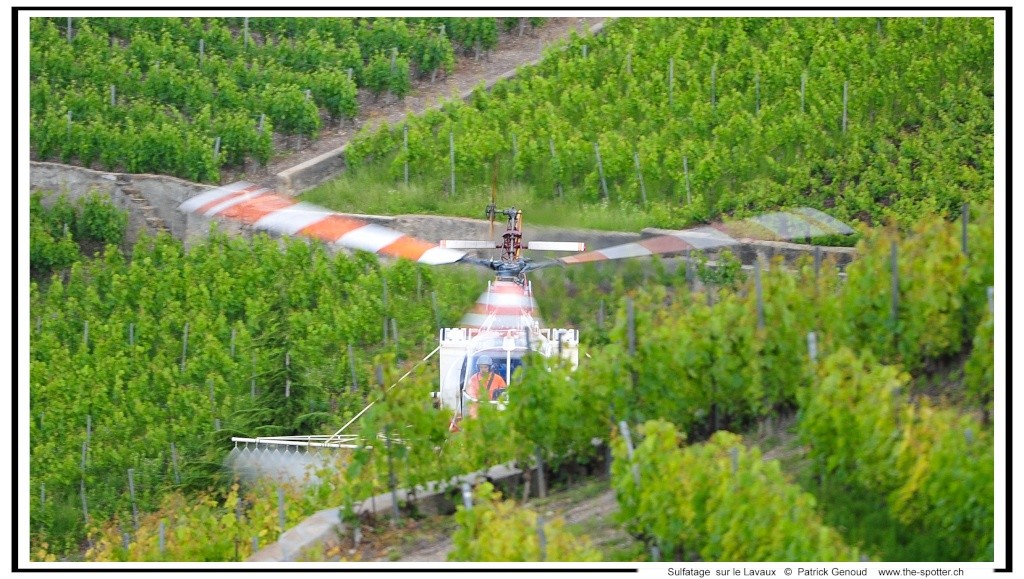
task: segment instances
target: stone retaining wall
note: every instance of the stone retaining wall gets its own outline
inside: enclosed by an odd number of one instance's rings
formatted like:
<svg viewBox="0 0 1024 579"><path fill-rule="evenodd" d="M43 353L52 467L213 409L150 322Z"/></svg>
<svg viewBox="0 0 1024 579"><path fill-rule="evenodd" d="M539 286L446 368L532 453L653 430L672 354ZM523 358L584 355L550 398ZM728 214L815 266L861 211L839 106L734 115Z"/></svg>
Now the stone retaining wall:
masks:
<svg viewBox="0 0 1024 579"><path fill-rule="evenodd" d="M276 542L267 546L248 558L247 562L289 562L299 560L308 552L315 550L322 554L326 550L339 545L342 540L352 541L355 533L341 519L339 507L321 510L283 533ZM412 504L417 512L427 515L449 515L457 511L453 493L458 493L462 483L466 482L473 486L487 480L503 491L503 495L509 496L525 482L524 471L510 464L505 464L457 477L444 484L434 482L422 487L417 487L414 494L405 488L395 491L400 505L409 508ZM361 516L389 517L393 510L393 495L389 492L365 500L355 507L355 512ZM528 480L537 481L537 476L529 476ZM536 494L536 488L531 488L530 492Z"/></svg>

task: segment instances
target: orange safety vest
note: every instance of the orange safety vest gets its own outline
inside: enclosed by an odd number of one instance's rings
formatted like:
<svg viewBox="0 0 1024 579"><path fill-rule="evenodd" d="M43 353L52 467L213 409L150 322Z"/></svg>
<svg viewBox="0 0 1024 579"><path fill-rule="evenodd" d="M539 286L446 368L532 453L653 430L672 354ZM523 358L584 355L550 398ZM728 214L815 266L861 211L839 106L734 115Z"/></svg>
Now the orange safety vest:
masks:
<svg viewBox="0 0 1024 579"><path fill-rule="evenodd" d="M507 387L503 378L492 371L487 381L488 393L487 401L494 399L495 392L499 390ZM479 372L471 376L467 388L467 392L470 397L479 400L480 398L479 393L481 376Z"/></svg>

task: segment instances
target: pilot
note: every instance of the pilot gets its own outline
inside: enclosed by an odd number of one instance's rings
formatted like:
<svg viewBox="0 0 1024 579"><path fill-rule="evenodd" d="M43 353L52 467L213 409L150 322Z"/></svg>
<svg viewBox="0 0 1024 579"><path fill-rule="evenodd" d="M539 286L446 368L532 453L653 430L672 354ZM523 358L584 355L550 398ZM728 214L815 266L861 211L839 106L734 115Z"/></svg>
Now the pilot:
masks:
<svg viewBox="0 0 1024 579"><path fill-rule="evenodd" d="M477 360L478 372L470 377L466 390L466 396L474 402L470 407L470 415L475 418L477 417L477 406L475 403L479 401L479 395L481 384L486 385L488 400L496 400L507 387L505 380L499 375L491 371L492 359L488 356L484 355Z"/></svg>

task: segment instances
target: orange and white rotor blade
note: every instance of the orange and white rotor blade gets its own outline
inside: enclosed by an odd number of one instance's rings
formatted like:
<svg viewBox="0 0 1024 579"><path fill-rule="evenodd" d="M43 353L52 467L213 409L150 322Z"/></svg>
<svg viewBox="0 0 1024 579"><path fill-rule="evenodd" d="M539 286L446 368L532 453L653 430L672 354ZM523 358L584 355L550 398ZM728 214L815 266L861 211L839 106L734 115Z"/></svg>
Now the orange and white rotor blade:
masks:
<svg viewBox="0 0 1024 579"><path fill-rule="evenodd" d="M180 211L211 217L231 219L259 229L285 235L299 235L320 239L328 243L347 248L367 251L390 257L403 258L431 265L454 263L466 256L465 252L441 247L388 228L370 223L277 193L250 183L238 182L202 193L187 200L178 207Z"/></svg>
<svg viewBox="0 0 1024 579"><path fill-rule="evenodd" d="M641 240L553 260L552 265L571 264L657 255L679 254L694 250L712 250L741 244L743 239L778 241L800 240L829 235L847 235L854 232L852 228L822 212L811 208L799 208L794 210L768 213L745 219L712 226L704 226Z"/></svg>

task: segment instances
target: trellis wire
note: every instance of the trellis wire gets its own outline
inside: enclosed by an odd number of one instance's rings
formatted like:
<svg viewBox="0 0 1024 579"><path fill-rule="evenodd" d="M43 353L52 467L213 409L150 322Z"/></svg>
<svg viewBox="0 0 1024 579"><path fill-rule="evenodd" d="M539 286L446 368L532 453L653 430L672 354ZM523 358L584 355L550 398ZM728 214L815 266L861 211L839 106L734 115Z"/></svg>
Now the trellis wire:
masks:
<svg viewBox="0 0 1024 579"><path fill-rule="evenodd" d="M546 486L545 469L542 451L541 447L539 445L535 447L535 453L536 465L538 476L538 494L540 498L546 498L546 494L547 490Z"/></svg>
<svg viewBox="0 0 1024 579"><path fill-rule="evenodd" d="M554 142L552 137L549 137L549 145L551 157L553 163L557 163L557 159ZM563 195L563 191L561 182L555 174L555 183L557 192L560 199Z"/></svg>
<svg viewBox="0 0 1024 579"><path fill-rule="evenodd" d="M691 187L688 169L688 161L687 156L684 155L683 157L684 179L686 191L687 199L687 205L690 205L692 202L691 191Z"/></svg>
<svg viewBox="0 0 1024 579"><path fill-rule="evenodd" d="M357 391L358 387L356 370L354 358L352 345L348 343L347 347L349 364L350 368L352 382L351 385L351 390L354 394Z"/></svg>
<svg viewBox="0 0 1024 579"><path fill-rule="evenodd" d="M639 182L641 194L642 203L645 207L647 203L646 190L639 159L639 155L638 151L634 150L633 156Z"/></svg>
<svg viewBox="0 0 1024 579"><path fill-rule="evenodd" d="M965 256L969 255L968 248L968 235L969 213L969 204L965 202L962 204L961 211L962 235L962 251Z"/></svg>
<svg viewBox="0 0 1024 579"><path fill-rule="evenodd" d="M389 485L392 498L392 510L393 524L397 525L400 519L400 514L398 502L397 487L397 481L393 464L392 447L392 443L390 435L390 425L385 425L385 434L387 454Z"/></svg>
<svg viewBox="0 0 1024 579"><path fill-rule="evenodd" d="M638 486L640 485L640 475L638 465L633 463L634 453L634 446L630 431L628 424L625 420L621 420L618 424L625 441L627 450L627 457L630 463L632 463L632 472L635 484Z"/></svg>
<svg viewBox="0 0 1024 579"><path fill-rule="evenodd" d="M431 294L432 303L432 307L434 314L437 328L441 326L441 317L439 308L437 302L437 296L436 291L432 291Z"/></svg>
<svg viewBox="0 0 1024 579"><path fill-rule="evenodd" d="M627 314L628 349L630 356L634 356L636 353L636 340L635 323L634 306L632 298L627 298L626 302Z"/></svg>
<svg viewBox="0 0 1024 579"><path fill-rule="evenodd" d="M674 69L674 58L670 58L669 67L668 93L669 99L669 103L670 109L673 105L673 101Z"/></svg>
<svg viewBox="0 0 1024 579"><path fill-rule="evenodd" d="M807 77L807 72L803 71L801 75L800 101L801 114L805 112L805 93Z"/></svg>
<svg viewBox="0 0 1024 579"><path fill-rule="evenodd" d="M181 482L180 478L180 474L178 464L178 457L176 448L175 443L171 442L170 446L172 461L172 465L174 476L175 484L179 486Z"/></svg>
<svg viewBox="0 0 1024 579"><path fill-rule="evenodd" d="M892 296L890 318L894 328L894 336L895 334L895 326L897 322L899 301L899 284L898 261L898 246L895 240L891 243L891 290Z"/></svg>
<svg viewBox="0 0 1024 579"><path fill-rule="evenodd" d="M716 82L717 64L713 64L711 71L711 101L713 112L716 107Z"/></svg>
<svg viewBox="0 0 1024 579"><path fill-rule="evenodd" d="M87 526L89 522L88 508L87 504L86 491L84 477L80 480L80 493L84 520Z"/></svg>
<svg viewBox="0 0 1024 579"><path fill-rule="evenodd" d="M400 352L399 347L399 338L397 328L397 320L392 317L390 321L391 325L391 334L395 345L396 361L398 360Z"/></svg>
<svg viewBox="0 0 1024 579"><path fill-rule="evenodd" d="M759 115L760 107L760 73L755 73L755 115Z"/></svg>
<svg viewBox="0 0 1024 579"><path fill-rule="evenodd" d="M135 495L134 472L134 468L129 468L127 471L129 486L129 493L132 507L134 528L137 531L139 527L138 512Z"/></svg>
<svg viewBox="0 0 1024 579"><path fill-rule="evenodd" d="M183 339L183 346L181 364L181 371L184 372L185 371L187 350L188 340L189 322L186 322L184 326Z"/></svg>
<svg viewBox="0 0 1024 579"><path fill-rule="evenodd" d="M256 396L255 374L256 368L256 355L254 351L251 357L251 365L252 371L250 379L250 395L253 400Z"/></svg>
<svg viewBox="0 0 1024 579"><path fill-rule="evenodd" d="M765 324L764 315L763 295L761 269L761 256L758 255L754 264L757 313L757 326L759 330L764 329Z"/></svg>
<svg viewBox="0 0 1024 579"><path fill-rule="evenodd" d="M604 200L608 201L608 190L603 169L603 166L599 149L599 145L595 140L594 145L595 154L602 190Z"/></svg>
<svg viewBox="0 0 1024 579"><path fill-rule="evenodd" d="M847 119L848 91L848 81L844 81L843 90L843 105L842 128L842 132L845 133L847 129Z"/></svg>
<svg viewBox="0 0 1024 579"><path fill-rule="evenodd" d="M450 195L454 196L456 184L455 177L455 160L454 137L454 132L450 130L450 183L451 181Z"/></svg>
<svg viewBox="0 0 1024 579"><path fill-rule="evenodd" d="M537 530L539 550L539 560L542 562L546 560L546 539L543 527L544 525L544 519L542 515L538 514L537 517Z"/></svg>

